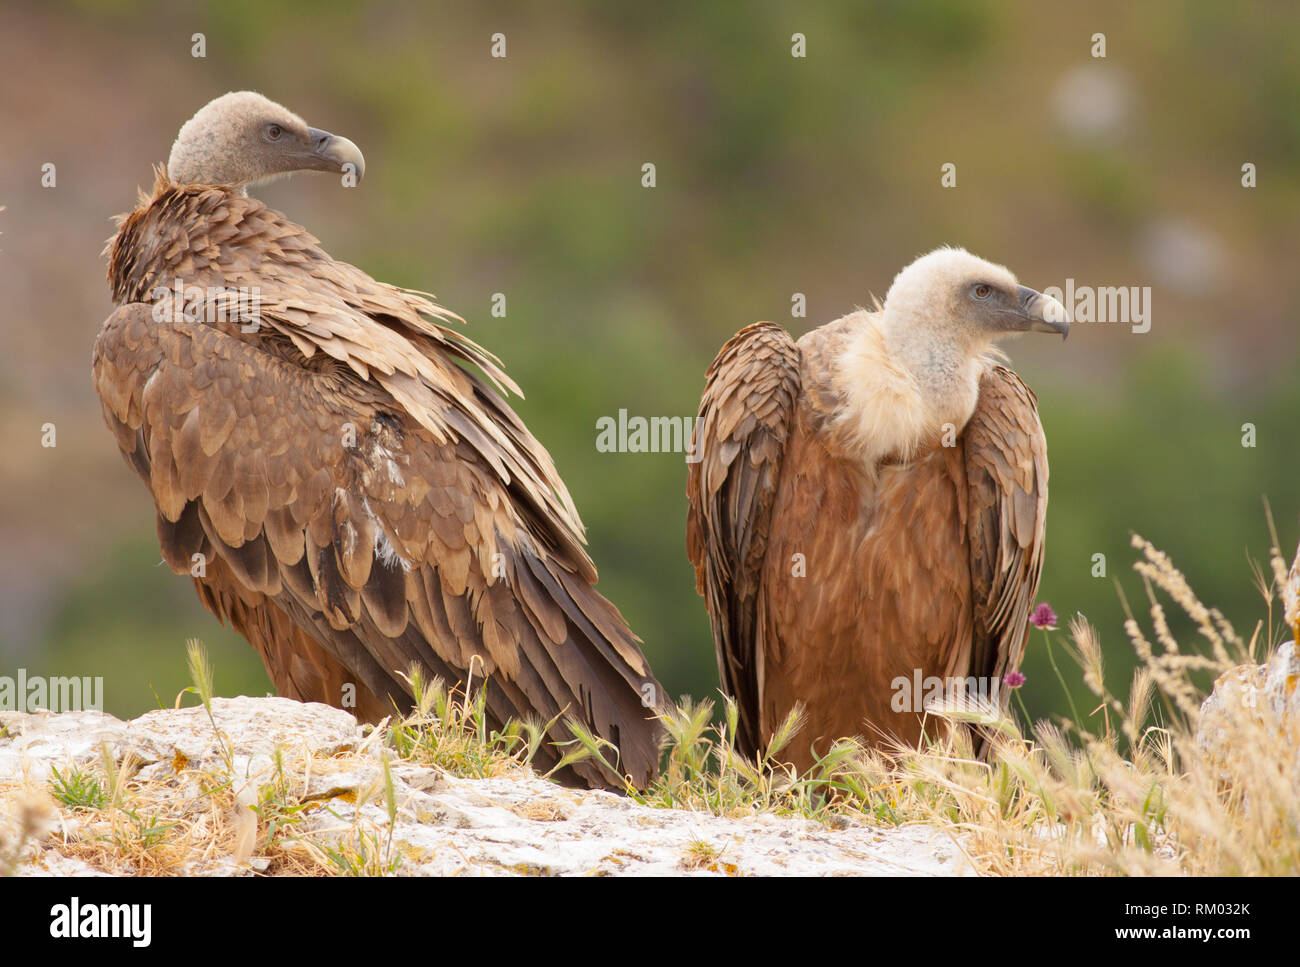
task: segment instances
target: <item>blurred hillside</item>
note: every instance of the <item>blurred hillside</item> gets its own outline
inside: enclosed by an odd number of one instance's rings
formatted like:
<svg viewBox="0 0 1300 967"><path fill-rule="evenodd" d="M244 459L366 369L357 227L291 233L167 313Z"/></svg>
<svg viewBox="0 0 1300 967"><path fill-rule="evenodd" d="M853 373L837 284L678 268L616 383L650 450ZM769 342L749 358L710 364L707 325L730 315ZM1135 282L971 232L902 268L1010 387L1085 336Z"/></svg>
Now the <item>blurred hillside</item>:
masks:
<svg viewBox="0 0 1300 967"><path fill-rule="evenodd" d="M712 355L743 324L771 318L798 334L884 294L896 270L937 244L957 244L1009 267L1029 286L1150 285L1151 331L1114 323L1077 324L1068 343L1032 338L1007 345L1016 368L1038 393L1052 455L1048 555L1042 593L1064 617L1080 610L1098 625L1118 681L1131 663L1115 581L1142 607L1127 538L1136 530L1170 553L1197 589L1248 634L1263 613L1247 559L1263 559L1269 545L1261 498L1271 499L1284 547L1294 546L1300 509L1296 317L1300 316L1300 9L1269 4L913 2L700 4L509 4L179 3L7 3L1 19L0 154L0 421L9 447L0 474L0 673L105 675L108 709L125 717L172 698L184 682L183 639L198 635L210 644L223 694L268 688L252 649L202 611L189 584L159 565L150 498L118 455L89 383L89 349L111 307L99 249L186 119L210 97L252 87L363 147L369 167L360 191L342 191L332 179L301 176L257 193L314 232L332 253L387 281L437 293L526 390L517 410L554 456L585 519L604 590L641 634L656 672L674 693L710 694L717 684L707 620L684 552L685 470L680 454L597 453L595 424L602 415L693 416ZM1031 647L1025 699L1037 715L1063 706L1049 666ZM507 58L489 56L493 33L507 35ZM791 318L792 294L806 294L807 318ZM957 188L940 187L942 164L956 165ZM489 314L493 292L507 295L506 317ZM57 187L40 187L44 163L57 165ZM807 57L791 57L793 33L807 35ZM1106 34L1107 58L1089 56L1096 32ZM57 447L40 446L44 423L57 425ZM1258 188L1241 186L1244 163L1257 166ZM642 164L656 165L657 187L642 188ZM190 56L194 32L206 35L206 57ZM1092 577L1094 554L1106 555L1107 576ZM1255 425L1256 447L1241 446L1245 423Z"/></svg>

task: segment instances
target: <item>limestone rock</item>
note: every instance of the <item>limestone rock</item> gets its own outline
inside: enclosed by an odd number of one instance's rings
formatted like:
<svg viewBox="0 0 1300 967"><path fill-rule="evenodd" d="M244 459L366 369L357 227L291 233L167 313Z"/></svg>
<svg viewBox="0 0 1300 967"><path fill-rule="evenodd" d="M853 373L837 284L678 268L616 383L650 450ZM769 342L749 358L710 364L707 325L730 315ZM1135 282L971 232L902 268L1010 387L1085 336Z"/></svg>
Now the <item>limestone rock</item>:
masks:
<svg viewBox="0 0 1300 967"><path fill-rule="evenodd" d="M1221 778L1228 781L1232 778L1236 747L1241 742L1256 742L1257 736L1248 734L1257 727L1263 729L1268 736L1285 737L1285 748L1291 749L1293 775L1300 777L1300 673L1300 660L1294 640L1281 645L1268 664L1239 666L1219 677L1212 692L1202 704L1196 739L1203 755L1221 768Z"/></svg>
<svg viewBox="0 0 1300 967"><path fill-rule="evenodd" d="M139 872L132 864L164 848L146 842L135 859L100 856L78 848L78 832L118 822L118 829L156 813L186 831L187 840L166 840L165 871L199 875L248 875L278 872L275 852L267 849L269 811L278 789L291 794L293 843L320 855L332 850L358 861L382 852L378 868L406 875L960 875L973 871L950 835L927 827L880 828L852 822L833 828L809 820L768 815L739 818L648 807L612 792L567 790L522 768L512 775L483 779L456 778L433 768L398 760L345 711L278 698L215 699L212 714L221 739L202 707L153 711L127 722L99 713L7 713L0 724L0 816L11 814L19 796L47 795L50 767L100 769L106 747L119 765L129 756L134 763L128 795L141 800L116 818L63 808L53 829L21 847L20 873L34 876ZM391 824L385 791L384 757L388 757L396 818ZM212 789L228 789L224 810L216 810ZM14 829L0 829L0 843L13 837Z"/></svg>

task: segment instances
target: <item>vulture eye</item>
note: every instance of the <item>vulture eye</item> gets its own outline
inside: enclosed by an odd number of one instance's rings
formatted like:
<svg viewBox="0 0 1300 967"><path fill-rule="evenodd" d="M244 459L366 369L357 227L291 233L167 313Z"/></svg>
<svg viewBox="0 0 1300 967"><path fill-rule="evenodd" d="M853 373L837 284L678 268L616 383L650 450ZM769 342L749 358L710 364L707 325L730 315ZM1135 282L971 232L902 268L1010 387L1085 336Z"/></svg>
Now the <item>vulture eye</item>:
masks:
<svg viewBox="0 0 1300 967"><path fill-rule="evenodd" d="M268 140L274 141L280 138L282 131L281 127L277 124L272 123L266 127L266 136Z"/></svg>
<svg viewBox="0 0 1300 967"><path fill-rule="evenodd" d="M981 283L974 286L972 290L973 296L979 300L985 300L990 296L992 289L991 285Z"/></svg>

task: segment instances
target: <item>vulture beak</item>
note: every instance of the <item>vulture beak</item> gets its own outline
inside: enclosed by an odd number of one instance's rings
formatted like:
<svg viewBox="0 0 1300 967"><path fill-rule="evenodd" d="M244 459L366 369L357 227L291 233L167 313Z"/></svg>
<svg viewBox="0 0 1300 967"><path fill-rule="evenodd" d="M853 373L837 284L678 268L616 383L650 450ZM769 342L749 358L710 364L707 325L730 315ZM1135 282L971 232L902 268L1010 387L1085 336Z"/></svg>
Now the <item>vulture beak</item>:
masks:
<svg viewBox="0 0 1300 967"><path fill-rule="evenodd" d="M342 172L348 164L352 164L358 183L363 179L365 167L364 156L355 143L348 139L319 129L308 128L309 150L305 165L314 170L335 171Z"/></svg>
<svg viewBox="0 0 1300 967"><path fill-rule="evenodd" d="M1040 332L1057 333L1067 339L1070 326L1070 319L1066 309L1058 300L1022 285L1018 287L1019 307L1016 311L1021 323L1017 328Z"/></svg>

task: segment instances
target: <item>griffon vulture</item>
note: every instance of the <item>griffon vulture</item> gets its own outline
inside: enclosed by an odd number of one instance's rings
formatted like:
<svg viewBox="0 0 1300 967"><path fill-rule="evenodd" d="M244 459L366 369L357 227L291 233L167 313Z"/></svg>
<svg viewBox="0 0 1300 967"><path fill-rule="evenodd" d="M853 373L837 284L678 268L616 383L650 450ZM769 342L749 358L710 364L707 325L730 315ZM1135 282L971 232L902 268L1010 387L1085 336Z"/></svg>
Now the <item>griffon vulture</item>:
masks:
<svg viewBox="0 0 1300 967"><path fill-rule="evenodd" d="M106 249L115 305L95 344L92 377L117 444L153 494L163 558L176 573L192 575L204 605L253 643L281 695L352 708L370 721L411 705L410 667L472 693L484 687L490 719L569 716L618 748L613 771L590 760L570 766L567 781L620 788L623 774L640 786L657 773L661 690L620 612L594 589L598 573L584 551L583 524L548 454L502 397L518 390L492 356L445 323L461 320L420 293L387 285L328 255L308 232L246 193L247 186L301 169L363 175L364 159L352 141L307 126L298 116L254 92L217 97L183 126L152 191L121 223ZM560 754L547 742L536 761L552 765ZM548 738L569 739L561 721Z"/></svg>
<svg viewBox="0 0 1300 967"><path fill-rule="evenodd" d="M1043 560L1048 468L1035 396L1013 372L996 363L995 339L1022 331L1069 332L1064 306L1018 282L1008 269L946 247L921 257L897 275L881 308L856 311L794 340L774 323L753 324L729 340L711 365L699 413L688 481L688 550L711 621L722 686L739 706L738 746L751 756L764 747L796 701L806 704L807 726L784 755L803 769L837 737L857 735L880 746L921 740L926 699L938 684L962 679L961 698L992 698L993 689L972 695L968 686L998 682L1021 661Z"/></svg>

